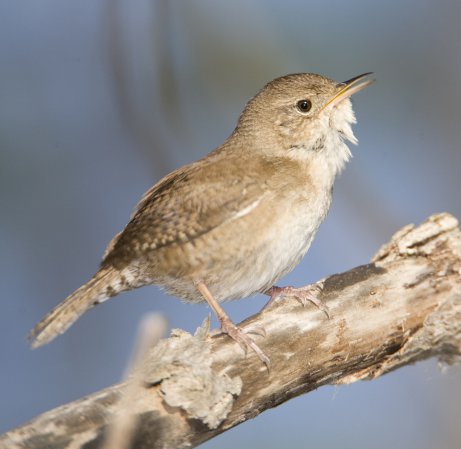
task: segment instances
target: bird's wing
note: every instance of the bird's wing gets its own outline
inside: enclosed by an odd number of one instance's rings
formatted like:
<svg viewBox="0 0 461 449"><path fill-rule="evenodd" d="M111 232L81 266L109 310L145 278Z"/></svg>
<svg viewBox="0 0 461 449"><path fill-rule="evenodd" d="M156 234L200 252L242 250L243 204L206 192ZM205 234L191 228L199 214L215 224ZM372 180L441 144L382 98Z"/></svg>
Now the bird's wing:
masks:
<svg viewBox="0 0 461 449"><path fill-rule="evenodd" d="M255 208L267 193L267 185L259 174L261 167L257 166L258 162L249 160L243 171L241 162L233 164L232 157L206 163L201 161L181 168L166 176L143 195L125 229L110 242L104 256L104 260L115 258L119 255L124 259L134 259L149 251L155 250L169 245L189 242L205 234L226 222L241 217Z"/></svg>

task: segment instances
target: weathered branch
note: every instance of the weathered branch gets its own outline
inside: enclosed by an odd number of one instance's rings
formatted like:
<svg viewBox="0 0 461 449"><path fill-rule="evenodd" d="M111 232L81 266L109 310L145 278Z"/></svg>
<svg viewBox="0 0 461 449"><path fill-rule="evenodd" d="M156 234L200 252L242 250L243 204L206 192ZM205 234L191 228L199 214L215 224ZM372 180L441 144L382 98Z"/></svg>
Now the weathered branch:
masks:
<svg viewBox="0 0 461 449"><path fill-rule="evenodd" d="M0 436L0 447L40 449L45 448L100 448L112 418L119 413L120 404L130 404L130 412L138 418L131 447L139 449L192 447L295 396L305 393L327 384L342 384L364 379L373 379L401 366L434 356L447 363L452 363L461 356L461 233L455 218L445 213L431 217L419 227L407 226L394 235L391 241L379 250L372 263L324 279L320 298L328 304L332 317L328 321L323 313L311 307L303 307L294 299L287 299L248 319L242 325L247 328L257 325L266 329L266 338L255 336L258 344L271 359L272 367L270 374L253 353L244 354L241 348L226 336L209 337L203 328L194 337L182 331L175 331L171 338L162 341L150 352L143 369L144 386L129 401L120 399L130 390L124 385L116 385L82 399L47 412L21 427Z"/></svg>

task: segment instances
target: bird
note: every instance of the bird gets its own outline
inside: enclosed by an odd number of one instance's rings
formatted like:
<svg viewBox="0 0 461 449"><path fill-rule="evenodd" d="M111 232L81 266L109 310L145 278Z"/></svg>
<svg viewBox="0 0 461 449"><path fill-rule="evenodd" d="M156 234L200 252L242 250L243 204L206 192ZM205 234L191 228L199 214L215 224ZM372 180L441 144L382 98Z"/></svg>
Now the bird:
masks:
<svg viewBox="0 0 461 449"><path fill-rule="evenodd" d="M373 82L371 71L342 82L337 82L327 77L312 73L297 73L279 77L266 84L246 105L234 130L224 143L201 159L177 169L160 180L142 196L125 228L109 242L98 270L90 280L72 293L45 316L28 335L32 348L42 346L64 332L87 310L125 291L154 284L185 301L195 303L206 301L219 319L221 332L227 334L245 349L251 349L269 367L270 359L249 335L232 322L220 304L225 301L243 298L259 293L267 293L274 301L287 293L298 297L302 302L309 301L323 308L310 287L276 287L276 283L299 263L306 253L331 204L334 181L352 156L347 143L358 144L351 127L356 121L350 97Z"/></svg>

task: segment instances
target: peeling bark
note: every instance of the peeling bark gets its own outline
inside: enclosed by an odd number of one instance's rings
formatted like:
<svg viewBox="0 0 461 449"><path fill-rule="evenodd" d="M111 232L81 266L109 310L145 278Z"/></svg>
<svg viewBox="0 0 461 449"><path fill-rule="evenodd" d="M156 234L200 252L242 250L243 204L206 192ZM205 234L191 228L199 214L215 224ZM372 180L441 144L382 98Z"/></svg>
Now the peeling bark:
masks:
<svg viewBox="0 0 461 449"><path fill-rule="evenodd" d="M101 448L113 416L120 414L120 404L129 404L130 412L137 418L132 440L132 448L180 448L193 447L232 427L292 398L327 384L344 384L366 379L371 380L397 368L430 357L437 357L444 363L459 361L461 354L461 233L456 219L447 213L431 216L419 227L410 225L397 232L388 243L381 248L371 263L322 280L320 298L330 309L331 319L326 319L324 313L309 306L304 307L294 299L287 298L240 324L248 329L254 326L263 327L268 335L254 338L273 363L270 374L254 353L244 354L241 348L228 337L221 335L209 337L207 323L193 336L183 331L177 331L150 350L141 371L132 376L144 380L141 388L129 389L126 384L116 385L79 400L44 413L23 426L12 430L0 437L0 447L38 449Z"/></svg>

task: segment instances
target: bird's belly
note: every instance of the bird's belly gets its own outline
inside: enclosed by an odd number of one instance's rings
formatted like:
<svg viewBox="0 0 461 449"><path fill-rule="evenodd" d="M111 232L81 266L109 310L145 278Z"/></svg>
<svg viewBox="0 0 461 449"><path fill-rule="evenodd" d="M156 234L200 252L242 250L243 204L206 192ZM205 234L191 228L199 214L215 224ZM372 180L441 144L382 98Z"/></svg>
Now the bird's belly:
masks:
<svg viewBox="0 0 461 449"><path fill-rule="evenodd" d="M292 270L297 266L308 250L314 237L319 225L318 220L310 216L303 211L299 215L281 220L273 225L265 239L261 242L259 248L255 253L251 263L252 269L248 275L253 281L248 283L252 285L252 293L265 291L276 283L279 279Z"/></svg>
<svg viewBox="0 0 461 449"><path fill-rule="evenodd" d="M223 301L241 298L267 290L284 275L292 270L300 261L307 251L328 208L322 207L309 207L305 204L297 202L298 207L282 211L273 209L269 215L263 210L251 212L251 217L241 217L238 223L234 221L220 227L205 236L179 248L175 257L178 262L176 273L157 279L154 283L161 285L169 292L187 301L198 302L203 300L194 286L194 281L203 281L218 301Z"/></svg>

